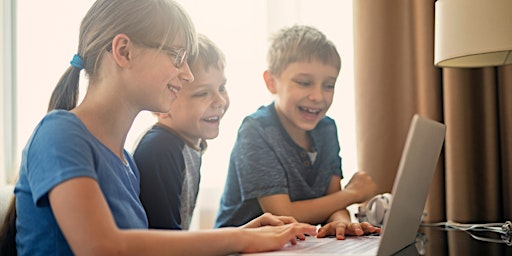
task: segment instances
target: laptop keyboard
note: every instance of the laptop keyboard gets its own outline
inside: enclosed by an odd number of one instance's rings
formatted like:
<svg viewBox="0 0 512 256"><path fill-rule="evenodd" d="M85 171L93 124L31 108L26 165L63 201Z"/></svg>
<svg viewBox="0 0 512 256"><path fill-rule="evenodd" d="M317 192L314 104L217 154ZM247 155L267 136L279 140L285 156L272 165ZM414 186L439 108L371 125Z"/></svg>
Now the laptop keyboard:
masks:
<svg viewBox="0 0 512 256"><path fill-rule="evenodd" d="M379 245L380 237L378 236L362 236L360 237L348 237L344 240L338 240L335 238L323 238L309 237L304 241L298 241L297 245L288 245L281 249L281 252L287 251L288 252L297 252L306 253L304 252L319 254L325 253L329 253L354 254L366 253L372 254L372 253L376 254Z"/></svg>

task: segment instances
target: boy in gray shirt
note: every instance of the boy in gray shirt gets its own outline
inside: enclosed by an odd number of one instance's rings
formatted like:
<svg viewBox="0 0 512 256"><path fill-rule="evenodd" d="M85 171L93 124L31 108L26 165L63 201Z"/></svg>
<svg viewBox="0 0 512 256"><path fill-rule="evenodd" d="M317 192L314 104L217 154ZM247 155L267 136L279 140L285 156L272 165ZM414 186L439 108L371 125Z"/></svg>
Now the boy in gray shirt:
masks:
<svg viewBox="0 0 512 256"><path fill-rule="evenodd" d="M327 39L323 33L312 27L296 25L292 27L282 29L273 39L267 55L268 68L263 75L268 90L275 96L275 100L269 105L261 107L254 113L245 118L239 129L237 139L231 154L227 180L216 222L216 227L239 226L264 212L280 215L291 216L299 221L314 224L323 224L318 233L319 237L334 235L339 239L344 239L346 235L361 235L381 231L368 223L352 223L346 207L354 203L360 203L374 196L376 186L370 176L363 172L356 172L345 189L341 189L342 170L336 123L325 114L332 103L335 84L341 65L340 57L334 45Z"/></svg>

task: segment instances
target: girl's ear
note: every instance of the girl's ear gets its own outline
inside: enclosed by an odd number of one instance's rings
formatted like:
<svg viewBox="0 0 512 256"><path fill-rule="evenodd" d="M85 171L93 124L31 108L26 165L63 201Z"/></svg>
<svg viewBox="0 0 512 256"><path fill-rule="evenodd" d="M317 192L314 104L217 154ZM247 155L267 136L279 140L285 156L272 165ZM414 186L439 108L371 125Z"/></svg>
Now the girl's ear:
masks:
<svg viewBox="0 0 512 256"><path fill-rule="evenodd" d="M117 34L112 41L112 51L113 57L116 62L119 66L124 67L129 64L131 58L131 54L132 46L133 46L132 42L128 36L124 34Z"/></svg>
<svg viewBox="0 0 512 256"><path fill-rule="evenodd" d="M263 77L267 88L272 94L276 94L277 92L275 77L267 70L265 70L263 74Z"/></svg>

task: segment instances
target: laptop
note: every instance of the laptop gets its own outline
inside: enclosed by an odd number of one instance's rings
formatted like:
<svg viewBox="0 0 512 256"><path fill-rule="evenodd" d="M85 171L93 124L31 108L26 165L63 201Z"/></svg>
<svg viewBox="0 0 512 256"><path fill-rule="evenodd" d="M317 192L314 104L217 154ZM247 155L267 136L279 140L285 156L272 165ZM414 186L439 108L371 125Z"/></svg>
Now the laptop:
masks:
<svg viewBox="0 0 512 256"><path fill-rule="evenodd" d="M391 193L393 197L387 214L384 219L384 224L380 236L347 236L345 240L337 240L333 237L325 238L307 237L305 241L298 241L297 245L289 244L277 251L251 254L251 255L384 255L403 254L404 251L411 252L411 246L418 255L414 246L430 187L445 137L445 125L441 123L425 118L415 114L412 119L400 162Z"/></svg>

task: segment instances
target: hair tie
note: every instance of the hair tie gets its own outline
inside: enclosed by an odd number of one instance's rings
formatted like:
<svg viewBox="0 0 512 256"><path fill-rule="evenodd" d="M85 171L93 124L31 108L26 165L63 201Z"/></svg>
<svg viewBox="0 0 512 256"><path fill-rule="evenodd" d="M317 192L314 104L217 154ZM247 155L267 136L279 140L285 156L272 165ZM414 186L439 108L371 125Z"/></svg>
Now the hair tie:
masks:
<svg viewBox="0 0 512 256"><path fill-rule="evenodd" d="M71 65L79 70L82 70L84 67L84 62L82 58L77 54L76 53L73 57L73 58L70 63Z"/></svg>

